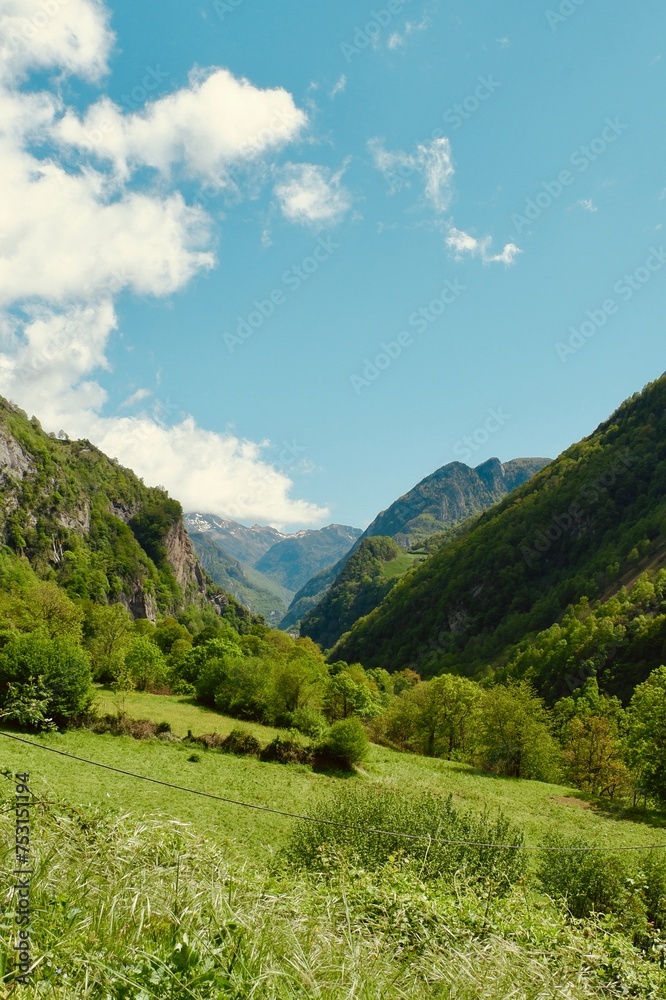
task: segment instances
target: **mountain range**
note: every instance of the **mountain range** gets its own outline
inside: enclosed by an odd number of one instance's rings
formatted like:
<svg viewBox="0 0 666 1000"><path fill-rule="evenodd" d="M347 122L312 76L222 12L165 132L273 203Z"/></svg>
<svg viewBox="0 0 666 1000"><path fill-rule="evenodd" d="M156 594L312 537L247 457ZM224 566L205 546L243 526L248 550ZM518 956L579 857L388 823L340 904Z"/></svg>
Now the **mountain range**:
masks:
<svg viewBox="0 0 666 1000"><path fill-rule="evenodd" d="M248 526L210 514L194 513L185 515L185 526L202 563L214 581L232 594L254 612L262 614L270 624L279 625L296 591L311 577L327 566L338 561L351 547L361 534L361 529L333 524L318 530L305 530L285 535L273 527L257 525Z"/></svg>
<svg viewBox="0 0 666 1000"><path fill-rule="evenodd" d="M213 583L199 563L183 525L181 505L160 488L148 488L131 470L125 469L86 440L59 439L44 432L38 420L0 397L0 528L4 572L21 572L19 563L44 580L52 580L71 596L102 603L121 603L137 618L155 619L159 615L175 613L192 603L213 608L238 624L253 622L249 610Z"/></svg>
<svg viewBox="0 0 666 1000"><path fill-rule="evenodd" d="M352 625L358 613L367 614L398 579L420 557L420 548L426 540L447 532L474 515L491 507L549 462L547 458L519 458L503 464L495 457L474 468L460 462L449 463L424 479L379 514L341 560L311 580L298 592L281 624L282 629L292 627L301 620L301 632L328 648ZM391 548L367 546L369 538L392 538L402 549L415 550L412 558L386 560ZM368 587L362 594L353 579L357 573L368 577ZM353 565L347 569L347 560L358 553ZM375 561L380 551L383 557Z"/></svg>
<svg viewBox="0 0 666 1000"><path fill-rule="evenodd" d="M624 403L589 436L573 446L502 501L464 526L463 530L402 579L366 617L360 618L332 649L330 657L395 670L410 667L429 677L449 670L477 676L511 665L522 649L522 660L535 643L548 647L547 638L576 604L596 601L597 614L618 632L604 659L599 660L598 640L588 653L588 671L612 679L616 691L636 683L636 663L651 669L666 661L666 616L659 590L645 601L646 612L635 619L623 612L623 589L632 585L643 572L654 573L666 565L666 375ZM564 676L578 658L573 656L548 683L551 697L567 691ZM551 653L541 662L533 663L527 676L541 687ZM630 678L606 661L620 655ZM582 610L581 623L591 612Z"/></svg>

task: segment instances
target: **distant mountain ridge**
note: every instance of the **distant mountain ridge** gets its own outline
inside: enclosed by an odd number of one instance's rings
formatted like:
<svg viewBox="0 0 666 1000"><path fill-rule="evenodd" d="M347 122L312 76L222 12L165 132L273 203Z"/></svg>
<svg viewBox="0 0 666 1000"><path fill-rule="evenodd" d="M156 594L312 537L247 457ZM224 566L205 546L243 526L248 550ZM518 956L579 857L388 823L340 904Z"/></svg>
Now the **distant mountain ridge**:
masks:
<svg viewBox="0 0 666 1000"><path fill-rule="evenodd" d="M426 477L377 516L352 547L336 565L328 567L304 585L294 599L280 627L288 629L303 619L305 633L318 641L319 629L311 633L306 617L325 597L328 590L342 571L348 558L355 553L366 539L376 537L391 538L404 549L412 547L439 533L444 532L494 505L550 462L545 458L519 458L503 464L498 458L492 458L474 468L457 461L446 465ZM324 633L329 640L336 627L325 613ZM339 624L351 626L346 617Z"/></svg>
<svg viewBox="0 0 666 1000"><path fill-rule="evenodd" d="M270 526L254 525L249 527L232 520L206 513L190 513L185 516L185 524L195 549L213 580L228 590L253 611L263 614L271 624L277 625L283 617L294 594L304 583L324 567L338 561L352 546L362 533L360 529L342 525L329 525L320 529L307 529L291 534L285 534Z"/></svg>
<svg viewBox="0 0 666 1000"><path fill-rule="evenodd" d="M572 603L610 599L645 571L656 572L666 564L666 377L662 377L622 404L595 432L574 445L499 504L476 519L389 592L378 607L352 627L337 643L330 656L394 670L409 666L428 676L447 671L475 674L509 662L517 649L528 650L537 635L556 626ZM654 659L646 657L638 639L632 648L632 628L618 617L618 635L606 653L593 646L585 663L587 675L614 676L612 690L625 692L662 662L666 651L666 624L655 618ZM533 667L531 679L552 698L567 692L569 665L548 667L551 657ZM623 662L629 674L622 678L611 662L624 642ZM631 674L638 662L643 664L643 677Z"/></svg>

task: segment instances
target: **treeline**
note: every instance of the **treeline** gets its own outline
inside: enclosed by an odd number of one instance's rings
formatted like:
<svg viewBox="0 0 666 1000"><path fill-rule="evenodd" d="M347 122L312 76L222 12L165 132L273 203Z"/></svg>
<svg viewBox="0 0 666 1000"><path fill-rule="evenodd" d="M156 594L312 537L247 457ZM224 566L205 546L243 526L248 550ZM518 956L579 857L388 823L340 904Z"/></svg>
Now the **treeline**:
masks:
<svg viewBox="0 0 666 1000"><path fill-rule="evenodd" d="M177 617L134 621L125 607L72 599L52 582L43 582L0 555L0 717L4 723L37 729L78 725L90 718L94 703L94 680L112 686L122 706L123 694L134 689L191 696L231 717L298 731L311 738L320 740L334 723L352 719L364 723L373 739L401 750L466 762L500 775L569 783L594 794L614 798L638 797L666 804L666 666L655 670L635 690L625 708L619 698L600 692L596 674L600 663L621 662L625 634L645 631L645 641L654 640L655 621L665 616L638 614L648 608L665 610L666 570L651 581L642 577L628 594L625 590L593 611L585 600L567 612L561 624L541 633L506 666L506 683L478 682L449 673L427 681L408 668L392 674L382 667L368 669L341 661L327 663L319 647L308 638L294 638L256 621L228 620L206 607L191 607ZM559 675L574 663L578 672L569 675L571 692L548 706L535 692L534 681L542 682L547 668ZM621 653L610 658L611 645Z"/></svg>

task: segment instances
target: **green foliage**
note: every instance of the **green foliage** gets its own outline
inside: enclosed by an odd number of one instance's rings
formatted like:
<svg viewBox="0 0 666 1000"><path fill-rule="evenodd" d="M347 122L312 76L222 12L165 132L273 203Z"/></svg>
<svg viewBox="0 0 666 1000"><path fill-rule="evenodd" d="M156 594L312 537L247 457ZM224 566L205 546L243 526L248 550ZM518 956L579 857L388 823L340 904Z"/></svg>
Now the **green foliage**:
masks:
<svg viewBox="0 0 666 1000"><path fill-rule="evenodd" d="M634 934L647 931L649 909L649 920L663 925L665 918L663 861L631 858L628 854L590 849L591 845L580 839L572 840L554 836L545 841L544 848L565 848L565 850L547 849L541 852L538 865L538 876L543 890L553 898L562 901L573 917L584 918L594 913L611 914L620 919L625 929Z"/></svg>
<svg viewBox="0 0 666 1000"><path fill-rule="evenodd" d="M506 892L525 871L525 855L520 851L494 847L474 846L481 844L522 845L523 833L501 814L492 819L488 814L477 816L458 812L451 800L403 789L357 787L347 782L333 795L321 801L311 813L317 818L337 825L302 823L295 829L284 855L292 865L316 872L326 870L328 857L340 864L352 864L364 869L377 870L386 864L387 858L399 858L412 863L424 881L457 875L474 883L492 882L496 892ZM389 831L395 834L378 836L373 830ZM447 840L473 842L467 844L442 842ZM400 833L412 835L403 838Z"/></svg>
<svg viewBox="0 0 666 1000"><path fill-rule="evenodd" d="M333 723L328 731L316 745L316 755L320 764L328 764L347 769L351 769L365 760L369 752L369 741L366 731L358 718L350 717Z"/></svg>
<svg viewBox="0 0 666 1000"><path fill-rule="evenodd" d="M43 677L31 678L26 683L7 683L7 690L3 708L0 714L2 722L12 724L25 729L41 731L49 731L56 727L48 714L50 699L50 693L43 681Z"/></svg>
<svg viewBox="0 0 666 1000"><path fill-rule="evenodd" d="M557 780L559 768L559 748L551 733L550 720L542 701L524 681L505 686L495 686L486 693L481 724L481 737L480 759L484 768L494 773L509 777L534 779L545 781Z"/></svg>
<svg viewBox="0 0 666 1000"><path fill-rule="evenodd" d="M157 645L145 636L138 636L132 640L124 658L124 664L137 689L141 691L153 690L165 685L167 677L167 667L165 658Z"/></svg>
<svg viewBox="0 0 666 1000"><path fill-rule="evenodd" d="M626 742L629 760L636 777L637 785L644 795L651 797L662 804L666 803L666 666L661 666L653 672L645 682L637 687L627 710L627 727Z"/></svg>
<svg viewBox="0 0 666 1000"><path fill-rule="evenodd" d="M365 538L360 545L345 562L344 566L324 598L302 618L301 634L310 637L324 649L330 649L344 632L348 631L357 620L375 608L389 591L396 579L385 575L386 565L401 557L402 551L393 539L386 537Z"/></svg>
<svg viewBox="0 0 666 1000"><path fill-rule="evenodd" d="M17 690L9 685L22 685L19 689L22 699L30 688L35 692L47 692L47 696L35 694L40 710L58 726L66 726L77 722L89 710L92 694L90 663L86 653L69 638L52 639L36 633L17 636L9 641L0 652L0 711L5 708L9 699L9 705L16 704Z"/></svg>

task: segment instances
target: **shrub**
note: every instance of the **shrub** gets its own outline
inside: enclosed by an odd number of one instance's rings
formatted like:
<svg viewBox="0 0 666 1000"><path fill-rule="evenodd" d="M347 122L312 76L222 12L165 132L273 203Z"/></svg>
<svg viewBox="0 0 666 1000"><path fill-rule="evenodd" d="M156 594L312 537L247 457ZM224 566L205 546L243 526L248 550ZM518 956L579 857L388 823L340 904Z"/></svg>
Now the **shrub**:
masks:
<svg viewBox="0 0 666 1000"><path fill-rule="evenodd" d="M328 725L322 713L310 707L302 707L297 709L292 713L291 720L291 726L298 731L307 736L313 738L320 738L327 732Z"/></svg>
<svg viewBox="0 0 666 1000"><path fill-rule="evenodd" d="M40 710L59 727L76 723L87 713L92 700L92 679L89 659L84 650L69 638L51 639L37 633L24 635L19 635L9 641L0 652L0 710L6 705L10 692L9 685L34 685L38 677L46 696L40 698Z"/></svg>
<svg viewBox="0 0 666 1000"><path fill-rule="evenodd" d="M255 756L259 754L261 750L261 745L257 739L250 733L240 728L235 728L231 732L222 742L220 747L223 751L239 755Z"/></svg>
<svg viewBox="0 0 666 1000"><path fill-rule="evenodd" d="M571 848L575 850L545 850L539 855L538 876L544 892L563 903L574 918L584 918L594 913L613 914L622 918L623 923L634 927L638 924L645 925L646 907L641 887L631 878L633 861L625 854L585 849L592 846L582 840L568 840L560 835L547 839L544 846L548 848Z"/></svg>
<svg viewBox="0 0 666 1000"><path fill-rule="evenodd" d="M276 762L286 764L308 764L312 762L313 757L312 750L294 741L278 736L262 750L260 756L260 760L266 762Z"/></svg>
<svg viewBox="0 0 666 1000"><path fill-rule="evenodd" d="M449 798L443 799L428 793L397 791L388 788L345 784L336 793L320 802L311 812L312 817L341 825L331 825L303 822L296 827L283 856L293 866L319 872L326 867L325 859L334 856L352 865L368 870L381 869L390 857L411 862L417 867L422 879L427 880L458 874L472 882L492 882L497 893L506 892L524 872L527 864L526 853L516 849L523 844L523 833L500 813L493 819L487 814L475 816L458 812ZM442 840L474 842L471 844L443 843ZM398 835L376 834L373 830L389 831ZM501 844L505 847L472 846L480 844Z"/></svg>
<svg viewBox="0 0 666 1000"><path fill-rule="evenodd" d="M369 750L369 741L365 730L359 719L354 716L334 723L326 736L322 738L316 747L315 754L318 763L324 765L332 765L347 769L351 769L367 757Z"/></svg>
<svg viewBox="0 0 666 1000"><path fill-rule="evenodd" d="M223 746L225 738L216 732L211 734L201 734L200 736L191 738L191 741L197 743L207 749L219 749Z"/></svg>

